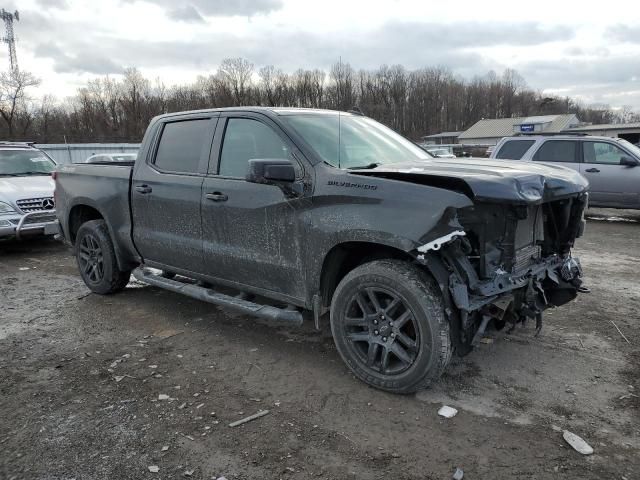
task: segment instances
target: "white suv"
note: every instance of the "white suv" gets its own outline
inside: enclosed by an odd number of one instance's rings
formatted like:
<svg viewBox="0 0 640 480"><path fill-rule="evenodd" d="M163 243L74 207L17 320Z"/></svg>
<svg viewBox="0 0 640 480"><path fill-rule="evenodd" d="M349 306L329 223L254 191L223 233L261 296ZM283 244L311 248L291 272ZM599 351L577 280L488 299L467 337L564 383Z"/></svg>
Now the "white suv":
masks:
<svg viewBox="0 0 640 480"><path fill-rule="evenodd" d="M493 159L536 161L567 167L577 171L586 177L590 185L589 206L601 207L640 209L640 148L623 139L606 137L565 135L547 136L524 136L505 137L496 146L491 155Z"/></svg>
<svg viewBox="0 0 640 480"><path fill-rule="evenodd" d="M19 239L29 235L52 235L58 233L58 225L56 217L53 193L54 185L51 175L56 166L55 162L41 151L28 144L5 142L0 142L0 239L13 237Z"/></svg>

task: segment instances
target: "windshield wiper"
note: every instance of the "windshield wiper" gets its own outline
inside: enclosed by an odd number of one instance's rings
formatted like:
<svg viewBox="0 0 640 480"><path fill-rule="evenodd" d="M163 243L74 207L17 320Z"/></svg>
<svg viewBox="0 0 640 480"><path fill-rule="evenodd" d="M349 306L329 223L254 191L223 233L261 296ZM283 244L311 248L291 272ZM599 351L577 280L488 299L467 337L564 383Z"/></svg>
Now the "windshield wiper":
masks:
<svg viewBox="0 0 640 480"><path fill-rule="evenodd" d="M19 174L11 173L0 173L0 176L20 176Z"/></svg>
<svg viewBox="0 0 640 480"><path fill-rule="evenodd" d="M381 165L381 163L377 163L373 162L374 163L366 164L368 165L356 166L347 168L347 170L351 170L368 169L374 169L379 166Z"/></svg>

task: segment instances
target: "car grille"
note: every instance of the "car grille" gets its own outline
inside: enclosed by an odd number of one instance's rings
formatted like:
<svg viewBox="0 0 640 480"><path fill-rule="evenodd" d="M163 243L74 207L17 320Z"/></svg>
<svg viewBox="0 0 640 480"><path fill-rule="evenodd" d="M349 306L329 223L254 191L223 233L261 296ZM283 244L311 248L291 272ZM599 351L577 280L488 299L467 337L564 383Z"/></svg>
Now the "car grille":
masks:
<svg viewBox="0 0 640 480"><path fill-rule="evenodd" d="M26 213L41 211L51 210L54 208L53 201L53 197L38 197L40 198L23 199L15 201L20 210ZM50 207L46 208L47 202Z"/></svg>
<svg viewBox="0 0 640 480"><path fill-rule="evenodd" d="M42 213L38 213L28 217L24 220L24 225L36 224L52 222L56 220L56 215L54 212L48 213L50 212L43 211Z"/></svg>

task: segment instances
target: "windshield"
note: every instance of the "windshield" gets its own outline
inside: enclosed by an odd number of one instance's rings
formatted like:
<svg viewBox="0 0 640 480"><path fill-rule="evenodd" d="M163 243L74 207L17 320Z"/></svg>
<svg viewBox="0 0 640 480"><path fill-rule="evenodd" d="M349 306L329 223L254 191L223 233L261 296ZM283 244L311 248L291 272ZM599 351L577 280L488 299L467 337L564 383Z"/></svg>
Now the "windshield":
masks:
<svg viewBox="0 0 640 480"><path fill-rule="evenodd" d="M640 148L637 146L632 144L626 140L622 139L618 142L622 145L627 149L633 153L639 160L640 158Z"/></svg>
<svg viewBox="0 0 640 480"><path fill-rule="evenodd" d="M357 168L373 168L377 166L391 163L422 160L433 158L428 153L392 130L373 120L366 117L341 114L296 114L283 116L284 121L288 123L311 147L325 162L333 166L344 169Z"/></svg>
<svg viewBox="0 0 640 480"><path fill-rule="evenodd" d="M41 175L49 175L55 168L55 163L39 151L33 150L0 150L0 176L18 176Z"/></svg>

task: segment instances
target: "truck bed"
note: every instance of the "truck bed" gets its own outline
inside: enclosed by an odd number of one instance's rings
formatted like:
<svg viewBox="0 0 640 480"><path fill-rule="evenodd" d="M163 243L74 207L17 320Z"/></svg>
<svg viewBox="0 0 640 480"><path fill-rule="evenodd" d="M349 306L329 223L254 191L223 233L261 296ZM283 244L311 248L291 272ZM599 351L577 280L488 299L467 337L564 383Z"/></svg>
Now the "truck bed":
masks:
<svg viewBox="0 0 640 480"><path fill-rule="evenodd" d="M136 254L131 238L131 232L132 226L130 204L130 194L133 166L120 164L68 164L60 167L57 173L57 177L55 197L58 212L71 212L76 205L88 206L98 211L105 220L109 229L120 258L128 258ZM75 217L71 214L64 218L58 218L63 232L69 232L69 222Z"/></svg>

